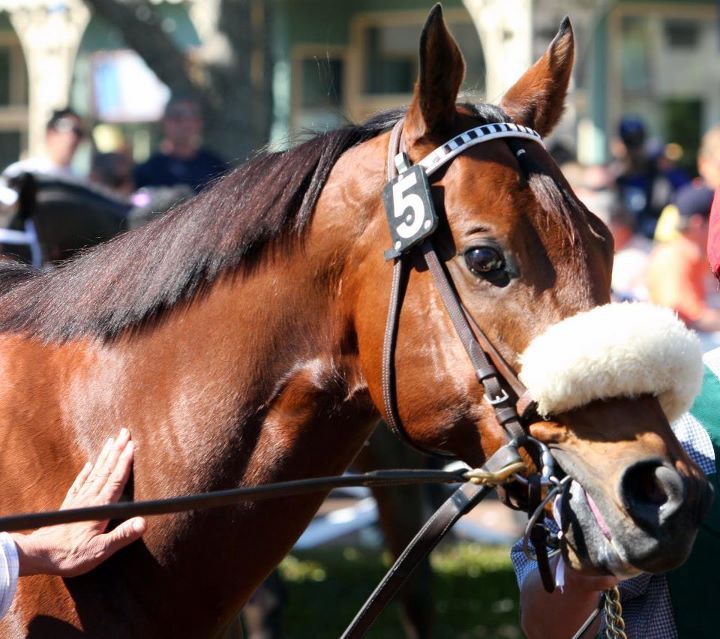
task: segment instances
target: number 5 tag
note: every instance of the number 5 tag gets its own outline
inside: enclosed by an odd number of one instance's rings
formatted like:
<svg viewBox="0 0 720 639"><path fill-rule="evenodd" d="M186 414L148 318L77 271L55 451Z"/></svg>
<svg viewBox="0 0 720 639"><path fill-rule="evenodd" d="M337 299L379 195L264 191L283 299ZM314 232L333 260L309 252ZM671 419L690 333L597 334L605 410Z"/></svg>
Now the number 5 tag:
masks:
<svg viewBox="0 0 720 639"><path fill-rule="evenodd" d="M437 229L438 219L433 206L428 179L422 167L416 164L385 185L383 197L393 245L391 250L387 252L387 257L396 257L433 233Z"/></svg>

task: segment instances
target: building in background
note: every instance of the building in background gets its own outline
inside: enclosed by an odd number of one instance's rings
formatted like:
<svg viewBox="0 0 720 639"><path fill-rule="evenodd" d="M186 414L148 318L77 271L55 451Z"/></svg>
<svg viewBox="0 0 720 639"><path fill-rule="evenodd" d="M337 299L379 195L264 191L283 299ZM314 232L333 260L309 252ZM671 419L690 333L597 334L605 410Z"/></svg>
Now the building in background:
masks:
<svg viewBox="0 0 720 639"><path fill-rule="evenodd" d="M720 69L715 61L720 45L718 6L716 0L648 1L602 0L444 0L445 15L469 62L465 89L470 98L495 100L546 47L564 15L572 17L578 44L573 96L557 137L575 149L583 162L605 161L619 117L630 112L643 116L652 135L664 142L674 142L684 148L690 166L701 132L720 121ZM34 153L42 142L44 122L52 109L70 102L100 127L94 136L100 145L129 143L137 160L148 154L153 142L153 127L168 93L113 26L92 15L82 0L0 0L0 164L5 164L26 152ZM298 138L305 129L318 130L338 125L347 118L359 120L380 109L407 104L417 69L417 36L433 0L265 0L270 12L267 37L271 40L273 113L271 139L278 146ZM203 0L154 1L163 18L162 27L189 55L201 45L208 26L202 24Z"/></svg>

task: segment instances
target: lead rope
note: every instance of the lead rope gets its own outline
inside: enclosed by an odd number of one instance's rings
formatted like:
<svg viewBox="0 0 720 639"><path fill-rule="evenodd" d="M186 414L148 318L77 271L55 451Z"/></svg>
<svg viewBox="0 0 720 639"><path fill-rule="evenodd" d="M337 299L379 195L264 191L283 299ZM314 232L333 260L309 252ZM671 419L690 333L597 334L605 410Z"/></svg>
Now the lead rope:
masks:
<svg viewBox="0 0 720 639"><path fill-rule="evenodd" d="M616 586L612 588L604 591L602 601L571 639L582 639L585 634L597 617L601 610L604 611L606 627L604 635L606 639L629 639L625 631L625 624L622 614L623 610L621 605L619 588Z"/></svg>
<svg viewBox="0 0 720 639"><path fill-rule="evenodd" d="M628 639L625 630L625 623L622 616L623 610L621 605L619 588L616 586L605 591L604 608L606 627L605 635L606 639Z"/></svg>

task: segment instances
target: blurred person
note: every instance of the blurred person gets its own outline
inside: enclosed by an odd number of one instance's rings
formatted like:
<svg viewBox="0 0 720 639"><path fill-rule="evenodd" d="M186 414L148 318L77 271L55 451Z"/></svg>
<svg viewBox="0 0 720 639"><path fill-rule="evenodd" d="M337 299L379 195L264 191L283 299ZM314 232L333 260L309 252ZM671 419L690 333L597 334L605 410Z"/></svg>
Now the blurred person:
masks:
<svg viewBox="0 0 720 639"><path fill-rule="evenodd" d="M668 173L660 159L660 155L657 150L653 151L649 147L645 123L639 116L625 115L618 124L618 138L612 146L613 158L611 169L615 177L615 184L619 194L628 210L636 217L636 229L648 238L653 237L658 218L663 208L670 202L675 191L688 182L690 178L674 170Z"/></svg>
<svg viewBox="0 0 720 639"><path fill-rule="evenodd" d="M192 98L176 97L168 101L162 121L163 136L158 149L146 162L137 166L134 175L136 188L145 187L187 185L196 193L227 170L228 164L216 154L202 146L202 133L204 124L199 106Z"/></svg>
<svg viewBox="0 0 720 639"><path fill-rule="evenodd" d="M678 213L677 234L675 238L656 246L650 257L647 282L650 302L672 308L687 325L700 331L711 332L720 330L720 310L707 306L707 284L709 273L705 251L708 235L708 227L713 191L706 186L693 184L685 187L678 193L675 203Z"/></svg>
<svg viewBox="0 0 720 639"><path fill-rule="evenodd" d="M720 188L720 126L715 126L706 132L703 136L698 154L698 171L707 186L715 190Z"/></svg>
<svg viewBox="0 0 720 639"><path fill-rule="evenodd" d="M41 155L20 160L6 167L0 176L0 205L5 213L12 210L18 201L17 180L25 173L46 175L69 181L82 181L81 177L76 174L72 167L72 161L79 146L86 135L79 115L70 108L64 108L53 112L46 125L44 150Z"/></svg>
<svg viewBox="0 0 720 639"><path fill-rule="evenodd" d="M174 206L195 194L190 186L183 184L172 186L162 186L146 187L136 190L133 175L133 164L128 154L121 152L97 153L93 159L90 176L91 182L105 193L125 202L130 206L126 220L128 228L136 228L161 215Z"/></svg>
<svg viewBox="0 0 720 639"><path fill-rule="evenodd" d="M72 168L72 161L80 144L85 137L85 133L80 116L73 109L65 108L53 112L46 125L44 150L42 154L36 157L32 157L13 163L3 171L2 176L6 181L16 177L23 173L36 173L63 178L76 179L80 178Z"/></svg>
<svg viewBox="0 0 720 639"><path fill-rule="evenodd" d="M609 222L610 209L616 197L611 188L612 179L606 167L599 165L584 165L577 162L569 162L559 166L561 171L571 187L572 191L585 206L605 223Z"/></svg>
<svg viewBox="0 0 720 639"><path fill-rule="evenodd" d="M97 185L119 197L130 198L135 190L133 176L133 162L127 154L119 152L96 153L93 157L89 179L91 183Z"/></svg>
<svg viewBox="0 0 720 639"><path fill-rule="evenodd" d="M608 226L613 236L615 253L613 262L612 277L612 296L615 301L644 301L648 299L647 280L647 271L652 245L649 240L635 232L635 218L621 202L616 201L611 207L609 213Z"/></svg>
<svg viewBox="0 0 720 639"><path fill-rule="evenodd" d="M698 153L697 166L699 177L694 183L699 184L704 184L709 188L713 190L720 188L720 125L709 130L703 135ZM654 237L655 241L662 242L674 239L677 235L676 228L680 217L674 202L664 208L659 218Z"/></svg>

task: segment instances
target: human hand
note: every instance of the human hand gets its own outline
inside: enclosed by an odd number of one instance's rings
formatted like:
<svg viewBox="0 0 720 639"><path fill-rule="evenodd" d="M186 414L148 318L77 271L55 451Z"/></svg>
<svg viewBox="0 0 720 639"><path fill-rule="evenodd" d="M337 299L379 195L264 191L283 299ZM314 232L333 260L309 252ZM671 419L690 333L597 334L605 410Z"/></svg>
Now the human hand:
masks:
<svg viewBox="0 0 720 639"><path fill-rule="evenodd" d="M47 574L71 577L90 571L117 551L141 537L146 529L146 521L139 516L122 523L110 532L105 533L109 521L86 521L43 528L26 535L13 532L12 537L18 549L19 575ZM61 506L60 510L107 504L117 502L128 479L132 465L134 446L127 429L122 429L116 439L109 438L94 465L89 462L85 465L71 486Z"/></svg>
<svg viewBox="0 0 720 639"><path fill-rule="evenodd" d="M619 579L613 575L589 576L583 574L565 564L565 583L562 590L558 588L552 593L545 592L539 571L535 569L527 576L522 585L520 594L521 626L528 639L554 639L574 636L578 630L598 607L602 591L617 585ZM596 619L587 631L587 636L595 636L599 630L599 619ZM561 555L557 555L550 560L553 574Z"/></svg>
<svg viewBox="0 0 720 639"><path fill-rule="evenodd" d="M620 579L613 575L596 575L590 576L582 574L566 564L565 573L565 588L572 591L581 592L601 592L612 588L616 586L620 583Z"/></svg>

